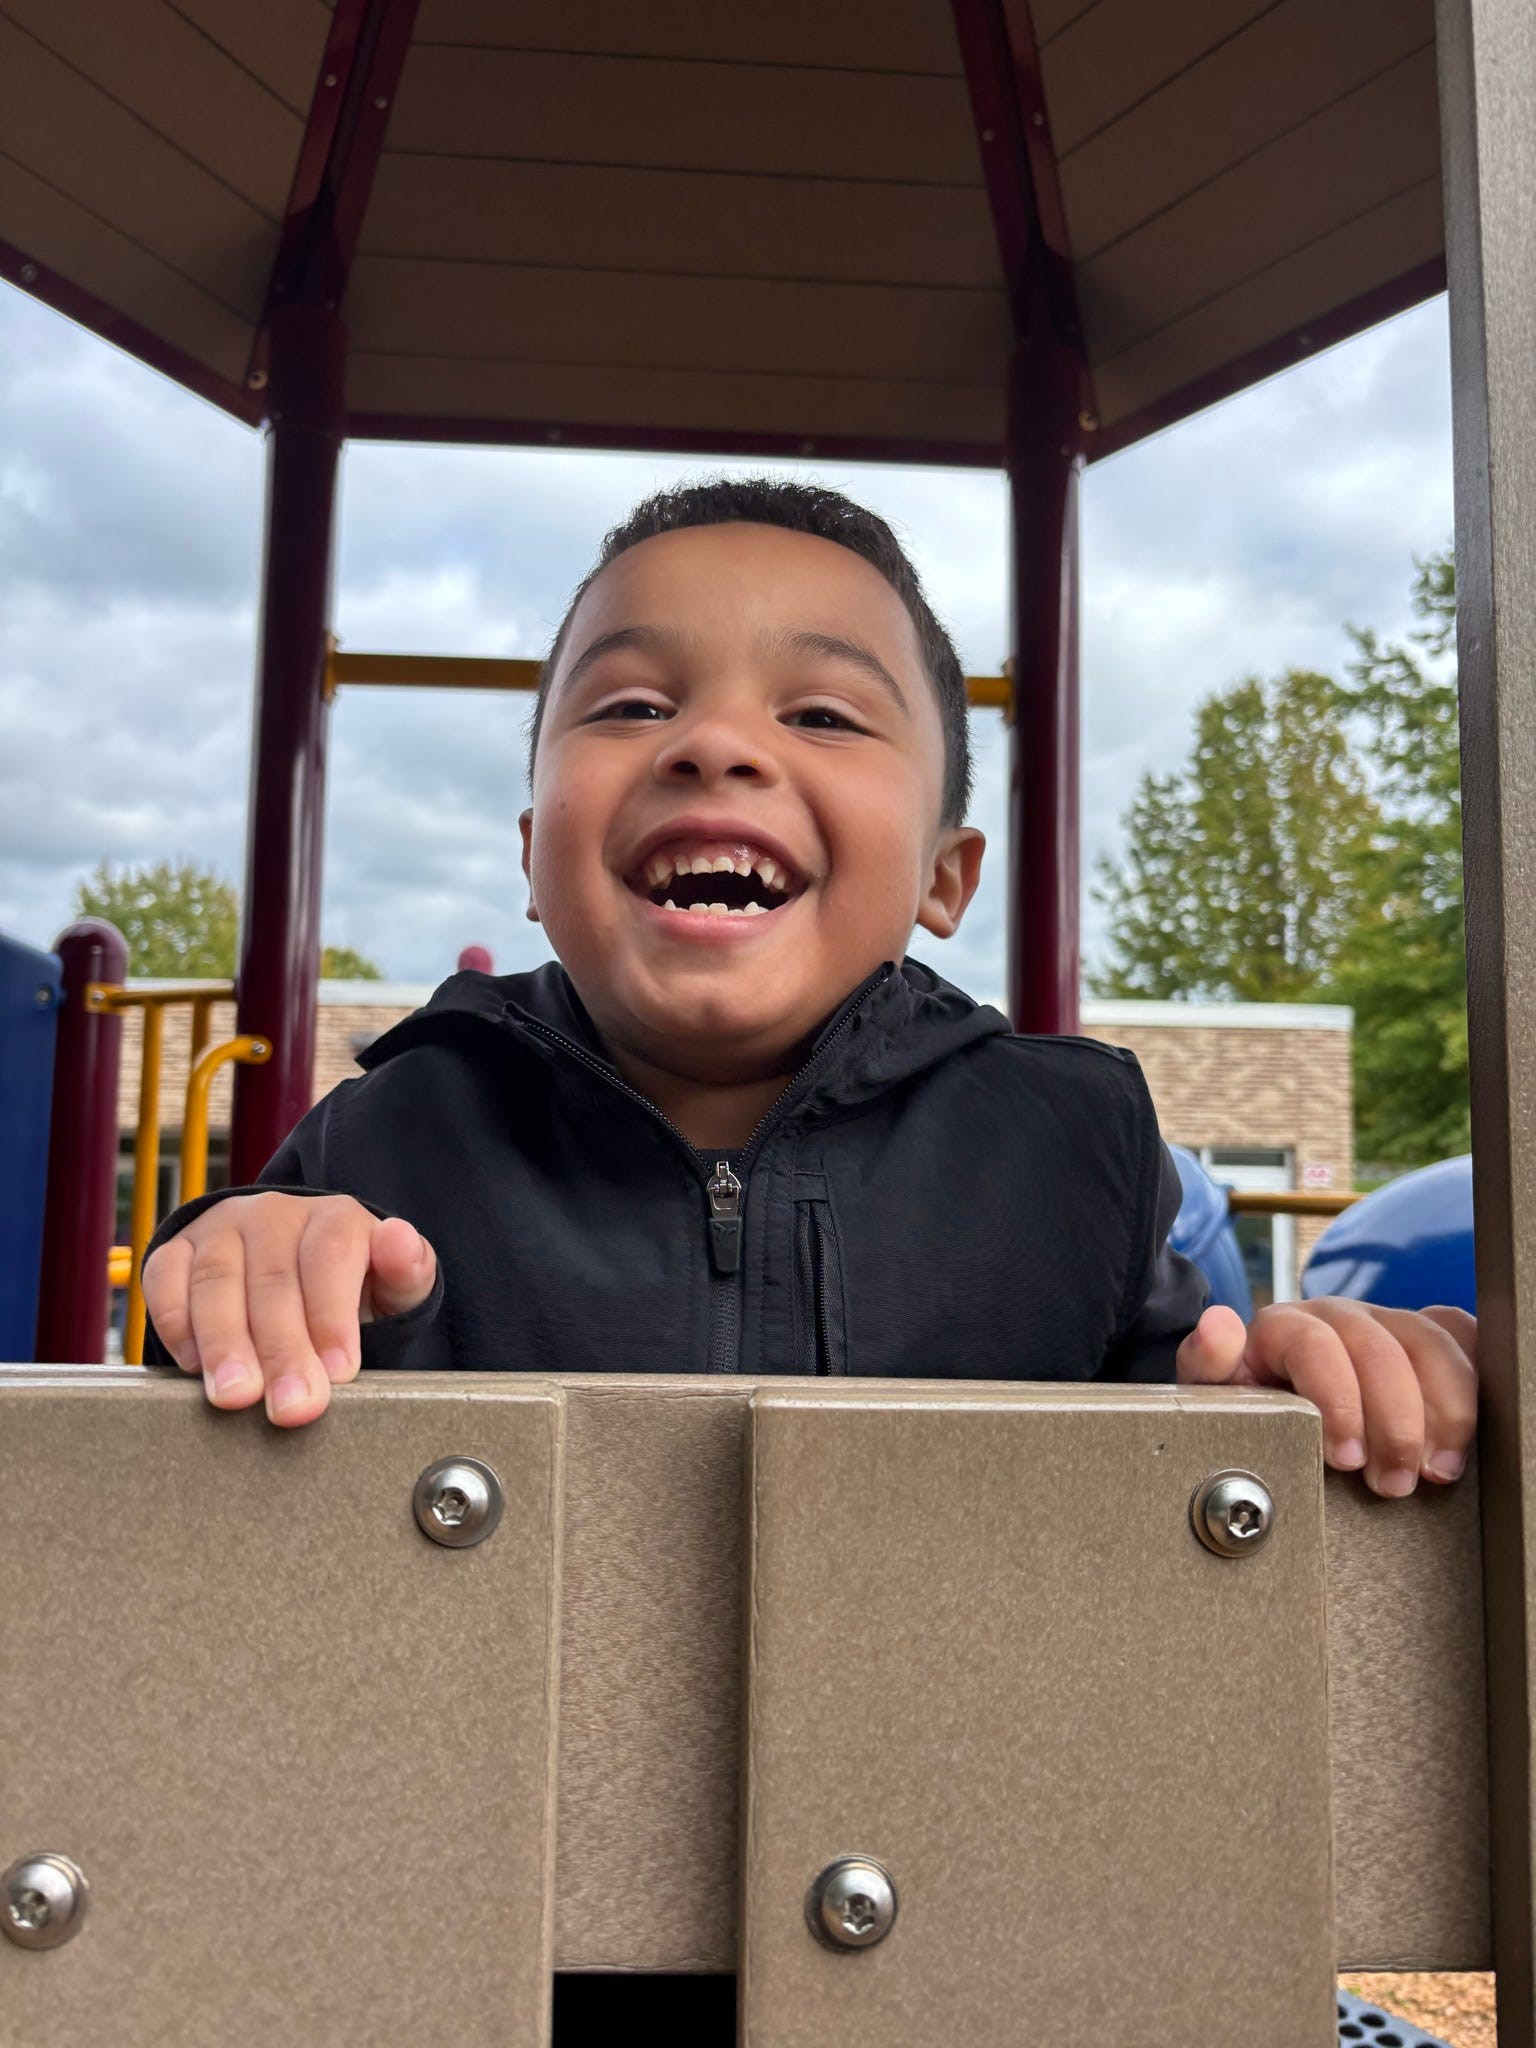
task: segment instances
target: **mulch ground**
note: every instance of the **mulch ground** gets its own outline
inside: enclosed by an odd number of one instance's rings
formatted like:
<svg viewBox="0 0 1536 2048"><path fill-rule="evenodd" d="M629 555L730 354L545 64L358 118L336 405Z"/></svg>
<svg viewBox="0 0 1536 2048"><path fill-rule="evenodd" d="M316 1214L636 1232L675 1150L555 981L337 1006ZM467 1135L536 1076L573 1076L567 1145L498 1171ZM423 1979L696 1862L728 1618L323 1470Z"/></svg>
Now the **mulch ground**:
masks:
<svg viewBox="0 0 1536 2048"><path fill-rule="evenodd" d="M1345 1989L1409 2021L1457 2048L1495 2048L1494 1978L1492 1974L1371 1973L1341 1977Z"/></svg>

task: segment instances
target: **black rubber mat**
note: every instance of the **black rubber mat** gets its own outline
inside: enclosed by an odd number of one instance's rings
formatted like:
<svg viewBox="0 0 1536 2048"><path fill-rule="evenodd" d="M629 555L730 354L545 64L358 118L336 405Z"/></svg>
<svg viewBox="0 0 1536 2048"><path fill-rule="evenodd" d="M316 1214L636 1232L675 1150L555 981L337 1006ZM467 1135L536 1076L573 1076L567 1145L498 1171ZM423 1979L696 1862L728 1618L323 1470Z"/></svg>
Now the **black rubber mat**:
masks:
<svg viewBox="0 0 1536 2048"><path fill-rule="evenodd" d="M1380 2007L1368 2003L1341 1988L1337 1992L1338 2038L1341 2048L1448 2048L1443 2040Z"/></svg>

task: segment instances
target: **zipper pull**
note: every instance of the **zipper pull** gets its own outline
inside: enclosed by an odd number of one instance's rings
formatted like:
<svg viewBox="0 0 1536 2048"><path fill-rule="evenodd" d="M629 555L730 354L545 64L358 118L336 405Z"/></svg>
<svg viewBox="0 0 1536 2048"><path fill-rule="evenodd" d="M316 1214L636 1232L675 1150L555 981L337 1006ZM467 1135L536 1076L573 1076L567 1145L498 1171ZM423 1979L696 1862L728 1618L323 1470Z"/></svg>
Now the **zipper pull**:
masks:
<svg viewBox="0 0 1536 2048"><path fill-rule="evenodd" d="M741 1251L741 1213L742 1183L726 1161L718 1161L706 1189L709 1208L708 1232L711 1261L715 1271L721 1274L735 1273L739 1268Z"/></svg>

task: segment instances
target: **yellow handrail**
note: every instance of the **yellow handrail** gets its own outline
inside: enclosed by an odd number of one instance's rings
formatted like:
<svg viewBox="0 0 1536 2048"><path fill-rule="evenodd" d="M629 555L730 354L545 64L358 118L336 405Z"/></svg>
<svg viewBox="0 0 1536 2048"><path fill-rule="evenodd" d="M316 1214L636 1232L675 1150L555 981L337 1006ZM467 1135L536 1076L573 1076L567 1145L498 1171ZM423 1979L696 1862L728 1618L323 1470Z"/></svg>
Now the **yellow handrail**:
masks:
<svg viewBox="0 0 1536 2048"><path fill-rule="evenodd" d="M326 654L325 689L328 698L341 684L408 687L443 687L530 692L536 691L544 664L536 660L495 657L409 655L366 652L343 652L333 647ZM1012 684L1006 674L967 677L967 691L971 708L1010 709L1012 698Z"/></svg>
<svg viewBox="0 0 1536 2048"><path fill-rule="evenodd" d="M189 1074L182 1128L180 1198L183 1204L205 1193L207 1177L209 1097L213 1080L222 1067L232 1061L244 1064L264 1064L271 1058L272 1044L265 1037L241 1035L229 1041L207 1047L193 1062Z"/></svg>
<svg viewBox="0 0 1536 2048"><path fill-rule="evenodd" d="M1325 1191L1303 1190L1262 1192L1228 1189L1228 1211L1235 1215L1262 1215L1316 1217L1335 1217L1363 1198L1359 1192L1341 1190Z"/></svg>

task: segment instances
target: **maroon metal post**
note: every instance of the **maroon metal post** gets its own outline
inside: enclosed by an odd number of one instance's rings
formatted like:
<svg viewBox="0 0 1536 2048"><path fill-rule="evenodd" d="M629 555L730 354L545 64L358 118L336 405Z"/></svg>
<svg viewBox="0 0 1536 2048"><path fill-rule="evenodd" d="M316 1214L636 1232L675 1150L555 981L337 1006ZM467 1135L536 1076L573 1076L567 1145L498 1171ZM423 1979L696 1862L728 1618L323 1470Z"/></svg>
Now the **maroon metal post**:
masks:
<svg viewBox="0 0 1536 2048"><path fill-rule="evenodd" d="M324 683L338 461L345 428L346 329L335 311L323 305L290 305L271 314L270 415L265 548L238 985L238 1031L269 1037L274 1049L269 1063L236 1068L230 1170L235 1184L250 1183L310 1104L319 962L325 752L328 711Z"/></svg>
<svg viewBox="0 0 1536 2048"><path fill-rule="evenodd" d="M1010 373L1007 459L1012 508L1012 663L1014 711L1010 753L1008 941L1007 989L1011 1020L1016 1032L1075 1033L1080 1025L1080 820L1077 512L1083 449L1081 354L1042 321L1035 338L1020 342Z"/></svg>
<svg viewBox="0 0 1536 2048"><path fill-rule="evenodd" d="M62 998L55 1053L36 1345L37 1361L73 1364L100 1363L104 1353L109 1306L108 1256L115 1232L118 1141L118 1085L122 1032L121 1014L87 1006L87 991L93 983L122 984L127 968L127 945L119 931L103 920L85 919L67 928L54 945L62 961Z"/></svg>

